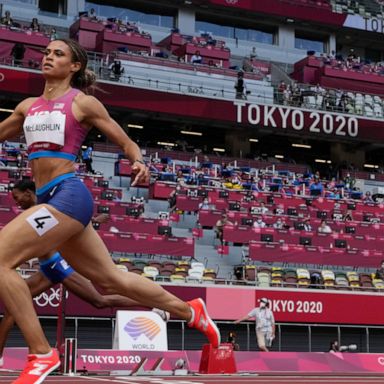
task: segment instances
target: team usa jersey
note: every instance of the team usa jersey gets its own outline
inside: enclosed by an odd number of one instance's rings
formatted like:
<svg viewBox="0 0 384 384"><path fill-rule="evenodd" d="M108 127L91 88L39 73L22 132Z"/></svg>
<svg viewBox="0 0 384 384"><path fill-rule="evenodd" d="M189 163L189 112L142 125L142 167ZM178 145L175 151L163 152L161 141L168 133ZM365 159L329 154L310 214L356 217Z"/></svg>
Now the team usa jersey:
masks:
<svg viewBox="0 0 384 384"><path fill-rule="evenodd" d="M29 160L44 157L55 157L68 159L74 161L78 153L80 147L88 131L81 126L72 113L72 104L74 97L81 91L73 88L64 95L54 100L46 100L42 96L37 99L28 110L23 126L25 136L29 154Z"/></svg>

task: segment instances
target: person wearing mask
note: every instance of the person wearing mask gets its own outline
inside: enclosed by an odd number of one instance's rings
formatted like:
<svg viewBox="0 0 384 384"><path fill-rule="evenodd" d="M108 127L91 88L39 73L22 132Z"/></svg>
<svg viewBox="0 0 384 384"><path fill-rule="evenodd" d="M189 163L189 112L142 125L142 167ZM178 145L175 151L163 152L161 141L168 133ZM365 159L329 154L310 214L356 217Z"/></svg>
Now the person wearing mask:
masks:
<svg viewBox="0 0 384 384"><path fill-rule="evenodd" d="M263 220L261 216L258 216L254 222L253 224L253 228L264 228L266 227L266 223Z"/></svg>
<svg viewBox="0 0 384 384"><path fill-rule="evenodd" d="M253 318L255 319L256 335L258 347L262 351L268 352L270 347L272 346L272 343L275 338L275 321L273 313L269 308L269 300L265 297L260 299L260 306L253 309L246 315L238 320L234 321L234 324L238 324L243 321Z"/></svg>
<svg viewBox="0 0 384 384"><path fill-rule="evenodd" d="M204 199L201 203L200 202L198 207L199 209L200 210L209 210L211 209L211 205L208 198L204 198Z"/></svg>
<svg viewBox="0 0 384 384"><path fill-rule="evenodd" d="M280 218L278 218L274 224L273 222L273 228L278 229L284 229L284 225L285 225L282 219Z"/></svg>
<svg viewBox="0 0 384 384"><path fill-rule="evenodd" d="M319 227L318 228L318 233L331 234L332 232L332 231L331 227L327 224L326 220L322 220Z"/></svg>
<svg viewBox="0 0 384 384"><path fill-rule="evenodd" d="M223 234L223 230L225 225L230 224L234 224L228 219L227 214L223 213L220 219L216 222L215 227L216 238L220 240L222 246L223 244L224 246Z"/></svg>

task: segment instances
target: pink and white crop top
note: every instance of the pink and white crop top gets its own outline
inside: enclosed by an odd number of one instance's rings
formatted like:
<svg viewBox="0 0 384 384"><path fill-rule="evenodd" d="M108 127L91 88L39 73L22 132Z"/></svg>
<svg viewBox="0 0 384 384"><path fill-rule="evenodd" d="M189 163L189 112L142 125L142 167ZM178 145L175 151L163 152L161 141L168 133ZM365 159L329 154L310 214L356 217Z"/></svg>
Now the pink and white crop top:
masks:
<svg viewBox="0 0 384 384"><path fill-rule="evenodd" d="M44 157L52 157L68 159L74 161L78 153L80 147L84 139L87 134L87 130L81 126L72 113L72 104L74 97L81 91L72 88L68 93L54 100L47 100L40 96L28 110L23 126L29 153L28 160Z"/></svg>

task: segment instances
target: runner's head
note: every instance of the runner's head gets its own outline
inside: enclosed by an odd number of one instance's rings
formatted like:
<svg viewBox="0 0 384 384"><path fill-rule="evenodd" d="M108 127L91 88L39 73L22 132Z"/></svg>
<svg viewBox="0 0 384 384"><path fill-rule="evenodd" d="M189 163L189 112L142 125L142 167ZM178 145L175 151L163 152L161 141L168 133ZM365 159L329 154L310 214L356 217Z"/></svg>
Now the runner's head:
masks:
<svg viewBox="0 0 384 384"><path fill-rule="evenodd" d="M36 193L35 195L36 190L35 183L29 180L21 180L15 184L12 190L12 196L18 206L24 210L30 208L36 204Z"/></svg>
<svg viewBox="0 0 384 384"><path fill-rule="evenodd" d="M71 86L79 89L85 91L93 86L96 81L96 77L95 73L87 68L87 64L88 60L86 51L78 42L71 39L58 39L50 42L44 51L44 56L42 62L42 70L43 74L46 79L53 79L57 80L66 78L70 75L71 79Z"/></svg>

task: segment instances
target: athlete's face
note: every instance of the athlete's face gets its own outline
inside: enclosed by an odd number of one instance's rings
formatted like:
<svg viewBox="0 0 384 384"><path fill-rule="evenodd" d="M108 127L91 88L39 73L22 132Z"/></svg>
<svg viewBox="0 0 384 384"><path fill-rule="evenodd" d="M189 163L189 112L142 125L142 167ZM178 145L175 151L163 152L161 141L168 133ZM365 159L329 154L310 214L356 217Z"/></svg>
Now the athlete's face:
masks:
<svg viewBox="0 0 384 384"><path fill-rule="evenodd" d="M44 56L42 62L42 72L46 78L59 78L57 79L65 78L71 75L80 69L80 62L73 62L72 52L69 46L64 42L60 40L56 40L51 42L43 52Z"/></svg>
<svg viewBox="0 0 384 384"><path fill-rule="evenodd" d="M29 208L35 204L35 201L33 192L29 190L23 191L17 190L19 189L14 188L12 191L12 196L15 201L20 208L24 210Z"/></svg>

